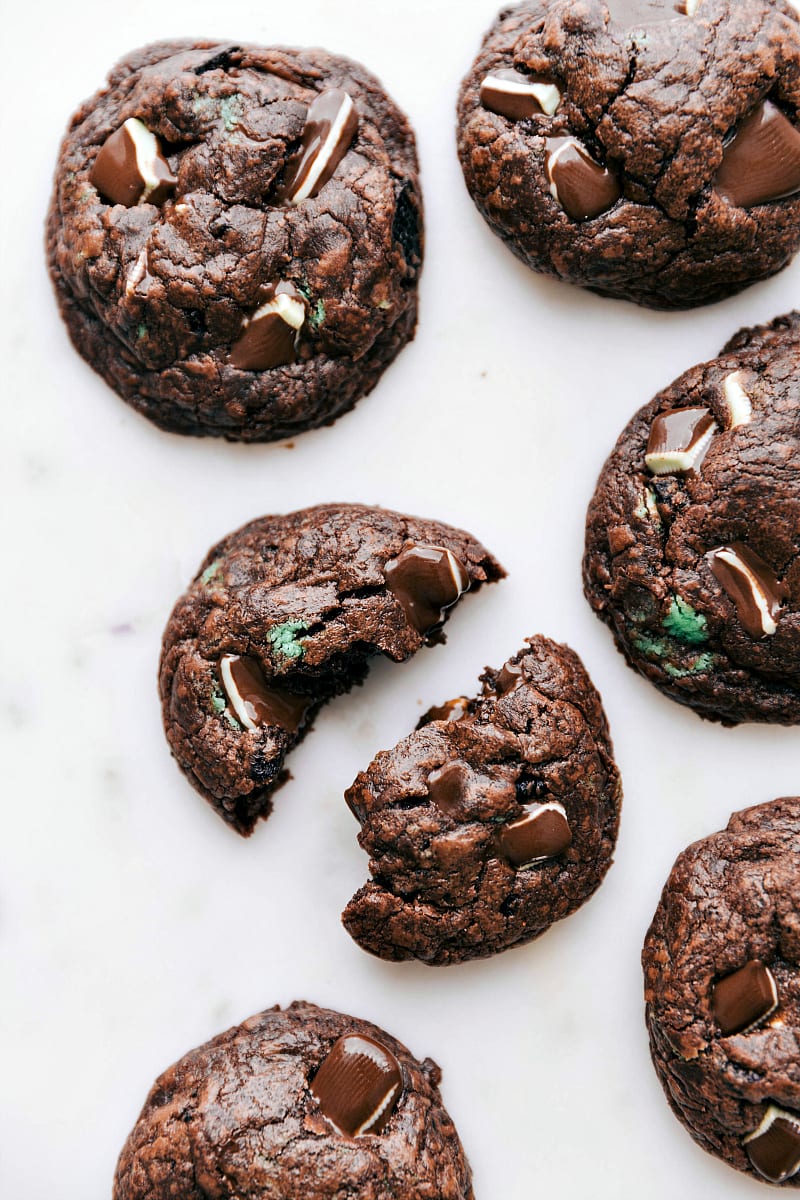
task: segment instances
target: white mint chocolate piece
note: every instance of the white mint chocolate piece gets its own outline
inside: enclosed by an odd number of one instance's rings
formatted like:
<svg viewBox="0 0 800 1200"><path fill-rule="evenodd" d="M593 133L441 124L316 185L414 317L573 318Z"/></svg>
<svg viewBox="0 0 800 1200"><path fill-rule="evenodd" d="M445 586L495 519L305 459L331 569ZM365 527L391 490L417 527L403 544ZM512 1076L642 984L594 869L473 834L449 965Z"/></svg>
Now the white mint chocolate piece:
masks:
<svg viewBox="0 0 800 1200"><path fill-rule="evenodd" d="M230 359L232 365L241 370L261 371L293 363L296 358L296 338L306 319L306 308L303 297L297 288L289 282L282 282L268 289L268 298L244 324L239 338L231 348Z"/></svg>
<svg viewBox="0 0 800 1200"><path fill-rule="evenodd" d="M542 79L535 79L513 69L502 69L488 74L480 85L480 98L482 106L490 111L514 121L526 119L538 114L553 115L559 107L562 92L555 83Z"/></svg>
<svg viewBox="0 0 800 1200"><path fill-rule="evenodd" d="M724 395L730 418L729 428L736 428L742 425L751 423L752 417L752 404L750 399L741 384L741 372L737 371L728 375L723 382Z"/></svg>
<svg viewBox="0 0 800 1200"><path fill-rule="evenodd" d="M359 124L359 116L352 98L343 89L330 89L321 93L309 108L303 132L301 149L290 164L287 176L279 193L279 200L295 205L315 196L332 176L353 141Z"/></svg>
<svg viewBox="0 0 800 1200"><path fill-rule="evenodd" d="M219 672L226 695L240 724L247 730L254 731L266 725L280 728L294 735L305 723L311 703L307 697L292 693L267 681L259 662L253 658L226 653L220 660Z"/></svg>
<svg viewBox="0 0 800 1200"><path fill-rule="evenodd" d="M780 1184L800 1173L800 1114L787 1111L772 1103L768 1108L763 1120L755 1131L743 1139L750 1160L756 1171L771 1183Z"/></svg>
<svg viewBox="0 0 800 1200"><path fill-rule="evenodd" d="M682 0L681 9L687 16L692 17L696 14L702 3L702 0Z"/></svg>
<svg viewBox="0 0 800 1200"><path fill-rule="evenodd" d="M594 218L612 209L621 196L620 185L615 175L592 158L585 146L572 136L547 138L546 143L545 167L553 198L573 221L579 222Z"/></svg>
<svg viewBox="0 0 800 1200"><path fill-rule="evenodd" d="M125 292L127 296L132 295L148 273L147 268L148 261L147 248L142 249L131 269L126 280Z"/></svg>
<svg viewBox="0 0 800 1200"><path fill-rule="evenodd" d="M177 181L161 151L157 138L138 118L128 118L123 125L106 139L95 160L89 175L90 182L96 187L103 197L113 203L131 207L143 201L161 205L176 185Z"/></svg>
<svg viewBox="0 0 800 1200"><path fill-rule="evenodd" d="M708 408L692 407L664 412L655 418L651 426L645 458L646 467L655 475L689 472L698 468L717 430L713 416Z"/></svg>
<svg viewBox="0 0 800 1200"><path fill-rule="evenodd" d="M714 549L706 556L717 580L735 604L740 622L750 636L756 639L773 636L777 631L777 622L782 610L783 590L770 566L745 545L740 542Z"/></svg>

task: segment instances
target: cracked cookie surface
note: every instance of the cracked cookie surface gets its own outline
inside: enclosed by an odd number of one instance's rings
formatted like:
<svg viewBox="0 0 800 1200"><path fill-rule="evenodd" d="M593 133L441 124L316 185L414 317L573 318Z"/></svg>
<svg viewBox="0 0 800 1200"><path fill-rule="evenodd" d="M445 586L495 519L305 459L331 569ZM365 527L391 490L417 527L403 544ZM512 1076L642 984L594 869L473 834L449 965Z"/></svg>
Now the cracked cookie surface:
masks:
<svg viewBox="0 0 800 1200"><path fill-rule="evenodd" d="M48 260L61 311L76 348L120 396L163 429L249 441L268 441L331 422L373 388L383 371L414 334L423 242L421 199L414 137L406 119L367 71L357 63L316 50L270 49L224 43L187 41L155 44L133 53L113 68L107 86L76 111L61 148L47 228ZM296 304L268 307L283 288Z"/></svg>
<svg viewBox="0 0 800 1200"><path fill-rule="evenodd" d="M794 312L765 326L742 330L716 359L689 370L632 418L604 467L588 512L583 584L590 604L609 627L628 662L666 694L709 718L732 724L753 720L795 725L800 718L800 314Z"/></svg>
<svg viewBox="0 0 800 1200"><path fill-rule="evenodd" d="M445 640L440 628L460 596L506 574L488 550L469 534L445 524L360 505L322 505L286 515L268 516L251 522L210 549L193 582L174 609L164 633L159 679L164 727L174 757L193 785L232 827L245 836L271 810L271 794L287 778L283 759L307 732L323 703L364 681L371 656L381 654L400 663L424 646Z"/></svg>
<svg viewBox="0 0 800 1200"><path fill-rule="evenodd" d="M533 269L602 293L657 308L681 309L717 300L785 267L800 245L800 23L792 7L776 0L688 0L682 5L663 0L528 0L500 13L461 89L458 108L458 150L468 190L490 227Z"/></svg>
<svg viewBox="0 0 800 1200"><path fill-rule="evenodd" d="M433 1060L417 1061L401 1043L372 1024L306 1003L294 1003L284 1010L276 1008L253 1017L186 1055L157 1080L119 1158L113 1192L114 1200L193 1200L222 1195L248 1200L279 1196L284 1200L430 1200L473 1200L471 1172L454 1126L443 1106L439 1088L441 1073ZM374 1118L369 1129L353 1133L341 1128L357 1110Z"/></svg>
<svg viewBox="0 0 800 1200"><path fill-rule="evenodd" d="M726 829L693 844L679 856L666 884L643 950L647 1025L653 1062L671 1108L701 1147L740 1170L788 1187L800 1187L800 922L800 797L781 799L733 814Z"/></svg>
<svg viewBox="0 0 800 1200"><path fill-rule="evenodd" d="M388 960L416 958L435 966L486 956L529 941L582 905L598 888L612 862L621 805L621 787L602 703L576 653L539 635L498 670L486 669L481 693L429 711L415 731L392 750L378 754L345 796L361 825L359 843L369 855L372 879L349 902L342 917L348 932L366 950Z"/></svg>

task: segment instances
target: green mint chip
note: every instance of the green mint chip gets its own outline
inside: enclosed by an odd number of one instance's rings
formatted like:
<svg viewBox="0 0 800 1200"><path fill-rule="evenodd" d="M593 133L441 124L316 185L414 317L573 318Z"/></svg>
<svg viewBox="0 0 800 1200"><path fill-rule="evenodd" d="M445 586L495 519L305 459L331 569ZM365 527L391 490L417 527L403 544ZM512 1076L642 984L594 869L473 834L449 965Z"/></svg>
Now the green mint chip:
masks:
<svg viewBox="0 0 800 1200"><path fill-rule="evenodd" d="M667 633L679 640L692 645L702 644L708 640L707 627L707 619L703 614L699 613L687 602L675 594L672 599L669 612L662 622L663 626Z"/></svg>
<svg viewBox="0 0 800 1200"><path fill-rule="evenodd" d="M271 629L267 635L268 639L276 654L288 659L297 659L302 657L304 653L304 648L296 635L306 632L308 627L302 622L294 621L288 621Z"/></svg>

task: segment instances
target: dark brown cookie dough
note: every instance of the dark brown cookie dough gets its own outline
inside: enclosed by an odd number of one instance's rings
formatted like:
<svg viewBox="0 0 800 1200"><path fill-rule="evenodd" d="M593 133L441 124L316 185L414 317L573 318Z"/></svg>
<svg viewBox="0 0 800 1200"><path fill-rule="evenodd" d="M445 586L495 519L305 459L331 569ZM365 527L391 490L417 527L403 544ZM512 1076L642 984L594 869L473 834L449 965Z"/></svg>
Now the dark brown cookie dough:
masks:
<svg viewBox="0 0 800 1200"><path fill-rule="evenodd" d="M294 1003L283 1011L275 1007L250 1019L188 1054L157 1079L118 1161L113 1200L197 1200L201 1197L236 1197L240 1200L333 1200L472 1200L471 1172L455 1129L439 1095L440 1069L429 1058L419 1063L405 1047L375 1025L305 1003Z"/></svg>
<svg viewBox="0 0 800 1200"><path fill-rule="evenodd" d="M792 6L779 0L530 0L501 11L462 87L458 109L458 149L469 193L492 229L533 269L602 293L657 308L681 309L717 300L785 267L800 245L800 27Z"/></svg>
<svg viewBox="0 0 800 1200"><path fill-rule="evenodd" d="M342 916L347 930L363 948L387 960L415 958L436 966L486 956L532 940L583 904L599 886L611 864L619 821L621 786L601 700L578 657L567 647L537 636L499 670L486 670L481 694L472 700L462 697L428 713L416 730L389 752L381 752L347 792L347 801L362 826L358 841L369 854L372 879L351 899Z"/></svg>
<svg viewBox="0 0 800 1200"><path fill-rule="evenodd" d="M47 231L49 265L63 316L76 348L123 398L165 430L249 441L268 441L331 422L372 389L384 370L415 332L423 239L421 202L414 136L406 120L372 75L357 63L316 50L270 49L226 43L184 41L152 45L133 53L115 67L106 86L75 113L61 149Z"/></svg>
<svg viewBox="0 0 800 1200"><path fill-rule="evenodd" d="M734 814L725 830L695 843L679 856L665 887L643 950L647 1023L653 1061L671 1107L699 1145L737 1169L792 1188L800 1185L800 797L782 799Z"/></svg>
<svg viewBox="0 0 800 1200"><path fill-rule="evenodd" d="M792 725L800 720L800 314L793 313L766 326L741 331L716 359L689 370L634 417L604 467L588 513L584 578L587 599L612 631L627 662L672 698L725 725L758 720Z"/></svg>
<svg viewBox="0 0 800 1200"><path fill-rule="evenodd" d="M233 828L246 836L271 809L271 795L285 780L284 757L305 736L322 704L365 680L370 657L380 653L399 663L427 644L445 641L440 627L461 595L506 574L490 553L468 533L440 523L358 505L327 505L253 521L212 548L187 592L178 601L164 633L159 683L165 729L173 754L192 784Z"/></svg>

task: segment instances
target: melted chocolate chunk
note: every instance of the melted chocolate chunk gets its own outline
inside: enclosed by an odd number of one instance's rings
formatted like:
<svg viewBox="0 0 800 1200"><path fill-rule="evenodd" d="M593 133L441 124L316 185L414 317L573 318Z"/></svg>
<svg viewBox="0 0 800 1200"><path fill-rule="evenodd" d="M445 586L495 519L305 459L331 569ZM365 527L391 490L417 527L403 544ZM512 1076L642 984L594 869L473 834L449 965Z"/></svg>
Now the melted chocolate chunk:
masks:
<svg viewBox="0 0 800 1200"><path fill-rule="evenodd" d="M713 989L712 1006L715 1017L724 1036L753 1030L775 1011L778 1006L778 995L775 980L770 970L758 960L751 960L744 967L719 981Z"/></svg>
<svg viewBox="0 0 800 1200"><path fill-rule="evenodd" d="M513 69L502 69L489 73L481 83L480 96L482 107L515 122L540 114L553 115L559 106L561 95L560 89L552 80L537 76L529 76Z"/></svg>
<svg viewBox="0 0 800 1200"><path fill-rule="evenodd" d="M497 674L494 685L494 690L498 696L502 696L512 691L522 682L523 674L521 665L517 664L512 661L507 661Z"/></svg>
<svg viewBox="0 0 800 1200"><path fill-rule="evenodd" d="M269 287L264 302L245 323L242 334L231 348L230 361L233 366L241 370L261 371L296 362L296 343L299 332L305 322L306 310L303 296L291 282L286 281Z"/></svg>
<svg viewBox="0 0 800 1200"><path fill-rule="evenodd" d="M129 118L123 125L106 139L96 158L89 174L89 179L104 198L112 203L132 207L143 201L158 205L162 204L175 188L177 181L161 151L158 141L142 122L135 118Z"/></svg>
<svg viewBox="0 0 800 1200"><path fill-rule="evenodd" d="M766 100L757 110L744 120L725 149L723 159L715 180L715 187L720 194L733 205L745 208L767 203L793 195L800 191L800 133L775 105Z"/></svg>
<svg viewBox="0 0 800 1200"><path fill-rule="evenodd" d="M648 469L657 475L687 472L698 468L710 445L716 431L716 423L709 409L701 407L670 410L656 417L651 427L645 459Z"/></svg>
<svg viewBox="0 0 800 1200"><path fill-rule="evenodd" d="M782 610L785 591L770 566L753 551L742 542L713 549L706 556L717 580L735 604L739 620L751 638L758 639L774 635L777 630L777 622Z"/></svg>
<svg viewBox="0 0 800 1200"><path fill-rule="evenodd" d="M554 137L546 140L546 168L552 195L571 219L578 222L594 218L611 209L621 197L619 182L613 173L595 161L584 146L573 137Z"/></svg>
<svg viewBox="0 0 800 1200"><path fill-rule="evenodd" d="M259 662L253 658L226 654L220 661L220 674L225 692L240 723L248 730L254 730L266 725L276 726L290 733L298 732L304 724L310 704L308 698L267 683Z"/></svg>
<svg viewBox="0 0 800 1200"><path fill-rule="evenodd" d="M321 93L308 110L302 137L301 149L290 164L287 176L277 197L280 202L297 204L316 195L333 175L354 139L359 123L359 116L350 94L341 89L330 89Z"/></svg>
<svg viewBox="0 0 800 1200"><path fill-rule="evenodd" d="M572 834L563 806L555 801L533 806L526 816L501 827L498 832L497 839L500 850L513 866L520 868L558 856L568 849L572 841Z"/></svg>
<svg viewBox="0 0 800 1200"><path fill-rule="evenodd" d="M796 1175L800 1170L800 1115L783 1110L777 1106L771 1104L762 1123L755 1132L743 1140L754 1169L771 1183L782 1183Z"/></svg>
<svg viewBox="0 0 800 1200"><path fill-rule="evenodd" d="M433 771L428 778L429 798L441 811L456 818L463 814L463 802L468 790L470 771L464 763L454 762Z"/></svg>
<svg viewBox="0 0 800 1200"><path fill-rule="evenodd" d="M444 721L448 722L464 720L468 716L469 708L469 701L467 697L459 697L439 706L432 706L423 716L418 723L417 729L436 721Z"/></svg>
<svg viewBox="0 0 800 1200"><path fill-rule="evenodd" d="M400 1066L390 1051L369 1037L352 1034L340 1038L327 1056L310 1086L324 1116L343 1134L354 1137L383 1130L397 1106L402 1090L402 1076Z"/></svg>
<svg viewBox="0 0 800 1200"><path fill-rule="evenodd" d="M469 588L469 576L464 566L452 552L442 547L420 544L413 544L404 549L398 557L387 562L384 571L387 586L401 605L410 624L421 634L426 634L442 622L445 613Z"/></svg>

